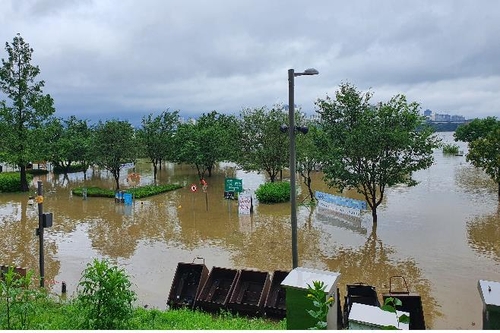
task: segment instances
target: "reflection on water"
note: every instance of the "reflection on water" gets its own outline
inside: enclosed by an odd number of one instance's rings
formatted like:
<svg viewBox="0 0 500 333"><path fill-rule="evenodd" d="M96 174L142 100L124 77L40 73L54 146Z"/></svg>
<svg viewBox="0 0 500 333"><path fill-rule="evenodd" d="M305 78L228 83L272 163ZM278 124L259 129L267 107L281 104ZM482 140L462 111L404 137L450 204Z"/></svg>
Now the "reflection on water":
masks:
<svg viewBox="0 0 500 333"><path fill-rule="evenodd" d="M498 210L495 214L476 217L467 222L467 236L469 245L479 254L500 263L500 203Z"/></svg>
<svg viewBox="0 0 500 333"><path fill-rule="evenodd" d="M356 247L347 247L341 244L332 244L334 255L321 256L321 261L325 262L328 268L341 273L341 277L339 285L342 297L345 296L345 285L361 282L370 285L376 286L379 295L390 292L389 284L391 277L398 276L403 276L408 285L408 291L420 294L424 307L424 313L427 327L433 327L434 319L442 314L435 298L432 293L430 282L424 278L421 270L415 260L410 258L402 259L393 256L395 249L384 244L382 240L377 236L377 227L374 226L363 245Z"/></svg>
<svg viewBox="0 0 500 333"><path fill-rule="evenodd" d="M178 262L192 262L193 258L203 257L209 269L213 266L271 271L291 269L291 255L290 204L263 205L254 200L256 206L253 215L238 215L237 202L223 199L225 177L243 178L243 189L252 194L265 179L265 174L245 173L230 164L221 164L208 179L208 192L189 190L190 185L198 183L196 172L191 166L167 164L158 173L159 183L180 183L184 188L171 192L135 201L131 207L115 203L113 199L72 197L70 189L79 186L95 186L113 188L114 182L108 172L96 169L87 171L86 180L81 172L66 176L50 174L34 179L33 190L38 179L43 180L45 192L44 211L54 213L54 226L45 232L45 264L46 280L54 292L60 292L59 282L66 281L70 295L74 291L85 265L94 258L107 258L125 268L131 276L141 304L164 308ZM301 205L297 208L299 264L305 267L341 272L340 289L344 293L346 284L364 282L375 286L379 293L387 292L390 277L394 275L404 276L411 292L418 292L422 296L427 326L434 328L474 328L473 323L480 326L482 305L476 287L478 278L500 281L499 216L495 185L465 161L465 157L445 156L436 150L436 161L430 169L416 173L415 178L421 183L413 188L395 187L388 189L380 209L378 226L374 229L368 212L359 221L339 220L325 212ZM0 194L0 244L4 250L0 254L0 263L19 265L38 271L38 238L34 235L38 222L37 208L27 204L28 194ZM121 175L120 186L127 188L127 174L133 172L141 174L140 185L153 183L151 163L142 161ZM338 194L322 182L322 173L314 173L312 190ZM361 200L360 194L347 191L346 196ZM302 186L301 203L308 191ZM461 142L460 150L467 150Z"/></svg>

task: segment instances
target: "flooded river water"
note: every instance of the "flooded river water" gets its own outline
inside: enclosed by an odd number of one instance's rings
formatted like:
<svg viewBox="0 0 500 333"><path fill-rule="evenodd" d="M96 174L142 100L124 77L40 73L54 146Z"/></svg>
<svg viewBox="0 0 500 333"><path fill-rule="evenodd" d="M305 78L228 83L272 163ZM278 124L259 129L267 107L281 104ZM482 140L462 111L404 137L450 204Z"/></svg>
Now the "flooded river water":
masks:
<svg viewBox="0 0 500 333"><path fill-rule="evenodd" d="M45 283L56 293L60 293L62 281L66 282L69 295L73 294L85 265L94 258L107 258L126 270L131 277L141 305L164 309L177 264L202 256L209 270L212 266L267 271L292 269L290 215L290 204L266 205L256 203L253 215L238 215L237 202L223 199L225 177L243 178L243 188L250 193L266 180L264 174L246 173L222 164L208 181L208 193L190 191L190 184L198 183L195 170L189 166L165 165L159 175L160 183L181 183L185 188L136 201L130 207L115 203L113 199L73 197L70 189L79 186L98 186L112 188L114 183L106 172L87 172L88 179L84 181L82 172L66 177L50 174L34 178L33 193L38 179L43 181L45 197L43 211L55 214L53 227L45 230ZM413 188L395 187L387 190L386 198L379 209L379 223L375 229L372 225L370 212L366 212L359 222L343 222L324 212L298 205L298 236L299 266L341 272L339 289L344 292L346 284L364 282L375 286L380 294L388 291L390 276L404 276L411 292L418 292L422 297L427 327L435 329L480 329L482 321L482 304L477 287L478 279L500 281L500 211L496 186L484 173L467 163L464 156L445 156L439 151L435 151L435 164L429 169L416 173L415 177L420 183ZM0 263L21 266L38 271L38 237L34 234L38 224L38 207L28 205L28 194L0 194ZM141 175L141 186L152 182L151 164L139 163L134 171ZM335 194L335 190L326 188L318 172L314 177L312 189ZM442 133L445 142L452 142L452 133ZM125 171L121 180L124 189L128 186ZM466 151L466 144L460 143L461 149Z"/></svg>

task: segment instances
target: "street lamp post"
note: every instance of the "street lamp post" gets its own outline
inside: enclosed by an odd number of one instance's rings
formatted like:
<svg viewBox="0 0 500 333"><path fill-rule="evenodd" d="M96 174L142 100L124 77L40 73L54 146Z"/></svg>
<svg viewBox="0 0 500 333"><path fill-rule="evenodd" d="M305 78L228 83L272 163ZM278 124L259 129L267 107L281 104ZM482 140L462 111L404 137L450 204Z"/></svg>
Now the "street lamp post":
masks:
<svg viewBox="0 0 500 333"><path fill-rule="evenodd" d="M296 200L296 159L295 136L295 118L294 95L294 79L296 76L309 75L316 75L320 73L314 68L310 68L301 73L295 73L293 68L288 70L289 92L289 122L288 131L289 129L290 151L290 181L291 191L290 195L291 207L291 217L292 243L292 260L293 268L297 268L298 264L297 230Z"/></svg>

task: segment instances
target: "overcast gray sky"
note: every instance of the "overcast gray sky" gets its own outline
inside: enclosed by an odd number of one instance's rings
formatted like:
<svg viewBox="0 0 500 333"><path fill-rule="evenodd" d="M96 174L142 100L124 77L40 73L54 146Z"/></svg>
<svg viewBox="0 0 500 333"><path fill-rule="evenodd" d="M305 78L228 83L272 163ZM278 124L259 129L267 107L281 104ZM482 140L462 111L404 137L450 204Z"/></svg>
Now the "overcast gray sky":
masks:
<svg viewBox="0 0 500 333"><path fill-rule="evenodd" d="M351 82L361 91L372 90L374 102L385 101L397 93L405 94L408 100L420 103L422 110L430 109L437 113L459 114L469 118L500 115L500 1L393 0L360 1L312 0L139 0L0 0L0 43L11 42L18 31L34 50L32 63L39 66L41 71L39 78L45 81L44 93L49 93L55 100L56 116L65 118L73 114L82 119L127 119L137 124L145 114L178 110L181 116L187 117L213 111L236 114L244 107L259 107L288 102L287 70L292 67L298 72L310 67L316 68L320 75L297 77L295 81L295 103L311 115L315 111L314 100L333 95L341 82ZM0 51L0 58L8 58L4 46Z"/></svg>

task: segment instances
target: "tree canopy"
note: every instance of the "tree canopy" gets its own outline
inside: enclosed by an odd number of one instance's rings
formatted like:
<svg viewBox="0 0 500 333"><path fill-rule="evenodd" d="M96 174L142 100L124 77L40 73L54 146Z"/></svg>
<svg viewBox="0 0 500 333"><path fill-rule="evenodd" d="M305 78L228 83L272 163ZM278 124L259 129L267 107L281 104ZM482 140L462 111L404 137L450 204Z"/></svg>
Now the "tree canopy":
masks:
<svg viewBox="0 0 500 333"><path fill-rule="evenodd" d="M200 179L204 178L206 172L210 178L212 170L216 163L230 160L233 154L235 137L237 130L237 124L234 116L222 114L214 111L207 114L203 114L195 123L185 123L180 125L176 135L176 141L175 162L195 165Z"/></svg>
<svg viewBox="0 0 500 333"><path fill-rule="evenodd" d="M137 130L137 137L143 150L152 163L153 165L153 177L156 182L157 176L157 171L160 166L161 169L161 162L167 160L174 160L175 134L179 125L179 120L178 111L171 112L167 110L155 117L151 114L142 118L142 127Z"/></svg>
<svg viewBox="0 0 500 333"><path fill-rule="evenodd" d="M404 95L396 95L388 101L373 105L369 103L373 93L362 93L349 83L342 83L334 98L318 99L316 103L321 119L321 124L326 136L322 141L325 152L323 160L324 178L328 185L336 188L341 191L345 188L354 188L365 197L372 212L373 223L377 223L377 208L383 199L386 188L398 184L412 186L417 183L412 179L412 172L430 167L433 162L432 152L439 142L430 129L424 127L417 131L424 119L419 114L419 105L414 102L408 104Z"/></svg>
<svg viewBox="0 0 500 333"><path fill-rule="evenodd" d="M128 121L116 120L109 120L105 122L100 121L96 127L95 134L94 147L96 154L96 163L101 167L111 172L115 180L116 190L120 188L119 184L120 172L126 162L135 161L137 150L134 135L134 129Z"/></svg>

